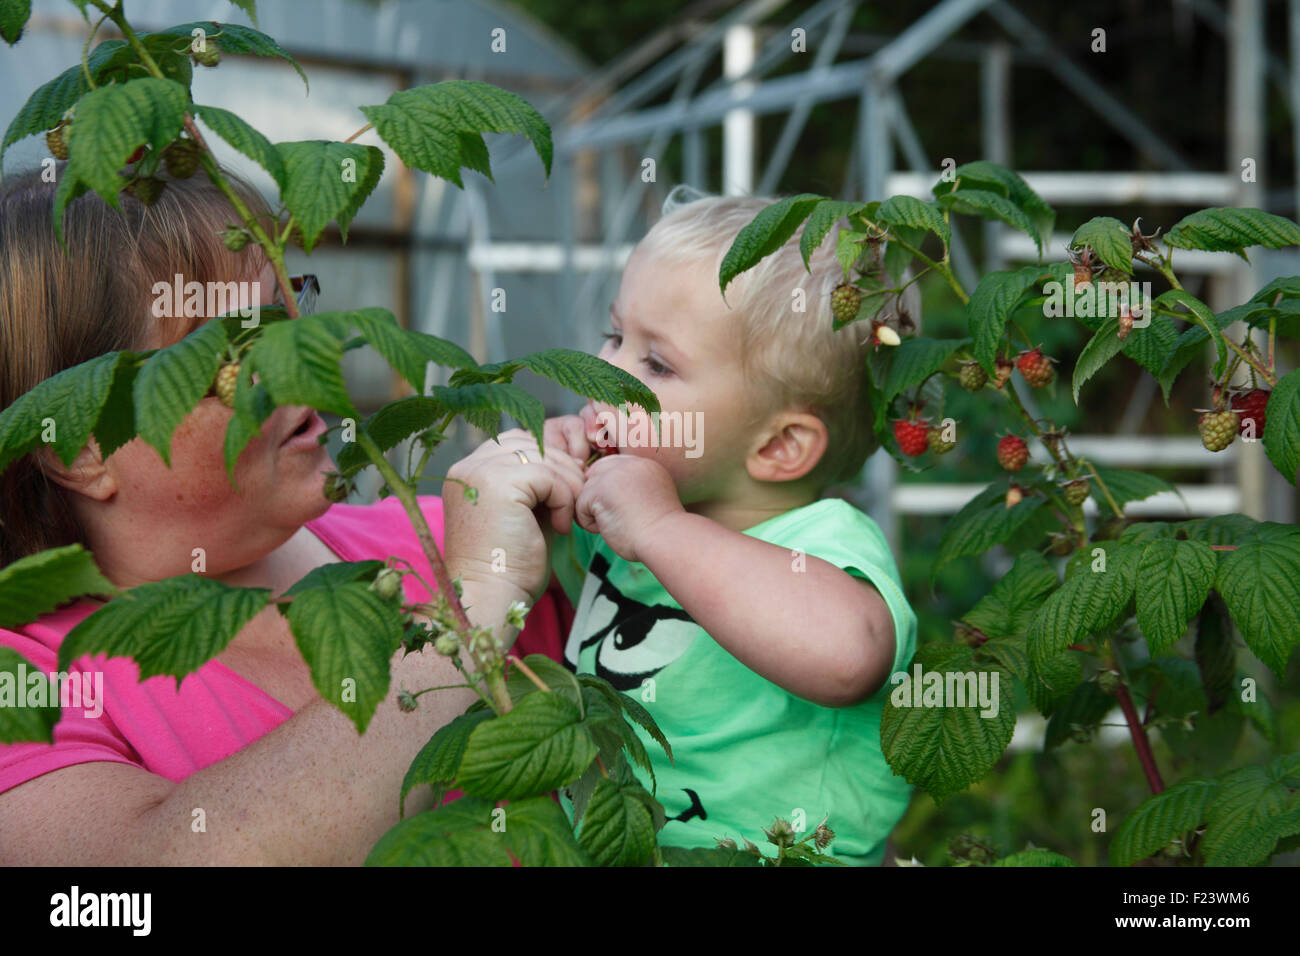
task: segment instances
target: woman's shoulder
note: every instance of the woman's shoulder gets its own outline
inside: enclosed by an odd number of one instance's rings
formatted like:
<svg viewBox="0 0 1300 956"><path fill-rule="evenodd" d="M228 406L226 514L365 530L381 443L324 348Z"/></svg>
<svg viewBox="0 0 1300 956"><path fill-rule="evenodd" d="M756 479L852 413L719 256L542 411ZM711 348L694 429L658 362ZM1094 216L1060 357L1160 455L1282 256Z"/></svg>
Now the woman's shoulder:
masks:
<svg viewBox="0 0 1300 956"><path fill-rule="evenodd" d="M335 504L323 515L306 523L307 527L344 560L352 561L386 557L390 554L408 558L407 551L422 554L417 535L400 500L394 496L367 504ZM440 550L443 546L443 506L440 496L426 495L417 499L424 517Z"/></svg>

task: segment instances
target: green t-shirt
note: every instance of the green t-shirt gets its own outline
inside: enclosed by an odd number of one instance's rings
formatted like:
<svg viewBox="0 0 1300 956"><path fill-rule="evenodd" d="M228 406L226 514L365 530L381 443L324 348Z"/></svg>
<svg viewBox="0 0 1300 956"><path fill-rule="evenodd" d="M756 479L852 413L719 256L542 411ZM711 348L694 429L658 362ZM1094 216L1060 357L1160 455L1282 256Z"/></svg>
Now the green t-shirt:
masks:
<svg viewBox="0 0 1300 956"><path fill-rule="evenodd" d="M555 567L577 609L565 650L565 664L576 672L597 674L645 705L673 747L674 764L640 727L636 728L654 765L658 797L669 819L659 837L663 845L713 848L717 837L763 843L762 829L779 816L812 830L825 816L837 836L830 850L847 864L876 865L882 863L886 838L906 810L911 787L886 764L880 745L880 715L892 685L887 681L870 699L848 708L828 708L799 698L747 668L694 623L643 564L624 561L599 537L573 526L571 560L564 546L557 548ZM903 595L897 568L880 529L872 519L842 499L823 499L760 523L743 533L790 549L793 568L801 550L871 582L887 603L895 626L894 671L905 670L916 647L916 616ZM791 654L817 634L792 634ZM638 778L649 789L649 775L637 768ZM574 559L587 574L575 576ZM573 811L562 793L566 813Z"/></svg>

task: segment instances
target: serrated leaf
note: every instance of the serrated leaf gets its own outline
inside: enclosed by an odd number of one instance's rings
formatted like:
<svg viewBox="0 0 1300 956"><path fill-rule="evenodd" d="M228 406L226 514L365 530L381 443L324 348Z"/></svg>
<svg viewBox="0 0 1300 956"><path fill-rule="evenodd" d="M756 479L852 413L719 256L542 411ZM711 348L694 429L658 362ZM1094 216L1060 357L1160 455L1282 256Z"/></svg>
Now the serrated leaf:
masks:
<svg viewBox="0 0 1300 956"><path fill-rule="evenodd" d="M240 454L250 441L260 434L260 426L274 412L275 406L265 382L252 383L252 362L242 362L238 373L233 416L228 423L223 445L223 453L228 479L235 487L234 474Z"/></svg>
<svg viewBox="0 0 1300 956"><path fill-rule="evenodd" d="M1059 746L1071 738L1072 734L1080 730L1092 731L1116 705L1113 697L1102 692L1094 681L1086 681L1077 685L1072 692L1053 712L1048 720L1043 749L1048 750Z"/></svg>
<svg viewBox="0 0 1300 956"><path fill-rule="evenodd" d="M1171 352L1176 348L1180 335L1170 319L1164 316L1152 315L1147 325L1141 326L1136 325L1122 344L1122 352L1153 375L1158 377L1165 367Z"/></svg>
<svg viewBox="0 0 1300 956"><path fill-rule="evenodd" d="M586 724L601 752L601 759L607 767L616 762L621 752L626 752L627 757L649 775L652 790L657 790L657 781L653 766L640 738L624 718L620 705L598 689L591 687L584 687L581 692L586 704Z"/></svg>
<svg viewBox="0 0 1300 956"><path fill-rule="evenodd" d="M1080 391L1083 385L1119 353L1124 343L1118 337L1118 318L1112 317L1104 320L1082 351L1075 365L1072 381L1072 394L1077 406Z"/></svg>
<svg viewBox="0 0 1300 956"><path fill-rule="evenodd" d="M662 748L672 764L673 758L671 746L652 716L635 698L619 691L602 678L595 675L578 674L578 681L584 687L591 687L601 692L614 704L622 709L632 720L643 728Z"/></svg>
<svg viewBox="0 0 1300 956"><path fill-rule="evenodd" d="M1165 238L1169 245L1178 248L1214 251L1230 251L1246 260L1244 248L1259 245L1275 250L1300 243L1300 226L1288 219L1254 208L1219 207L1203 209L1183 218L1169 230Z"/></svg>
<svg viewBox="0 0 1300 956"><path fill-rule="evenodd" d="M449 411L444 406L433 398L416 395L390 402L368 418L362 425L363 430L382 452L389 450L411 435L429 428ZM337 458L337 464L341 474L349 478L372 463L358 442L349 442L344 445Z"/></svg>
<svg viewBox="0 0 1300 956"><path fill-rule="evenodd" d="M116 594L119 590L101 574L91 554L78 543L31 554L0 568L0 627L10 628L33 621L42 615L77 597L92 594Z"/></svg>
<svg viewBox="0 0 1300 956"><path fill-rule="evenodd" d="M1183 781L1148 799L1124 818L1109 849L1111 866L1129 866L1152 855L1200 826L1210 800L1218 790L1219 784L1216 780L1195 778Z"/></svg>
<svg viewBox="0 0 1300 956"><path fill-rule="evenodd" d="M133 393L135 379L142 364L140 360L148 357L148 352L144 355L127 352L122 354L114 370L113 378L102 408L93 429L93 435L99 447L101 460L105 460L137 435Z"/></svg>
<svg viewBox="0 0 1300 956"><path fill-rule="evenodd" d="M969 331L973 341L972 351L975 358L990 376L995 376L994 360L1008 320L1026 291L1036 285L1046 274L1042 266L1030 265L1017 270L988 273L976 288L967 307Z"/></svg>
<svg viewBox="0 0 1300 956"><path fill-rule="evenodd" d="M1055 219L1055 212L1016 172L998 164L983 160L977 160L956 167L950 180L942 180L934 186L932 191L937 197L954 190L972 186L992 191L1007 198L1024 212L1034 224L1040 235L1047 236L1051 234Z"/></svg>
<svg viewBox="0 0 1300 956"><path fill-rule="evenodd" d="M517 385L480 383L456 387L436 386L432 390L434 398L450 410L466 416L476 411L491 413L492 418L499 418L498 412L504 412L510 415L535 436L540 447L543 441L545 409L540 401Z"/></svg>
<svg viewBox="0 0 1300 956"><path fill-rule="evenodd" d="M597 783L583 815L579 842L596 866L636 866L647 862L655 848L655 830L652 812L643 798L653 799L635 780L622 782L603 778Z"/></svg>
<svg viewBox="0 0 1300 956"><path fill-rule="evenodd" d="M659 849L665 865L672 867L762 867L763 863L757 855L746 850L721 846L712 848L663 846Z"/></svg>
<svg viewBox="0 0 1300 956"><path fill-rule="evenodd" d="M1043 239L1037 227L1027 214L1011 201L996 193L984 190L962 188L939 197L939 202L952 212L974 215L987 220L999 220L1028 235L1033 239L1041 257L1043 249Z"/></svg>
<svg viewBox="0 0 1300 956"><path fill-rule="evenodd" d="M145 77L125 83L102 86L86 94L78 103L68 138L69 158L56 191L54 209L56 236L62 241L62 214L78 188L90 188L116 209L119 205L118 192L126 184L119 171L137 147L148 144L158 151L168 145L180 132L189 102L188 90L181 84L168 79Z"/></svg>
<svg viewBox="0 0 1300 956"><path fill-rule="evenodd" d="M1214 516L1182 522L1179 527L1184 530L1188 538L1205 542L1211 545L1235 545L1240 541L1257 538L1260 522L1243 514L1234 513Z"/></svg>
<svg viewBox="0 0 1300 956"><path fill-rule="evenodd" d="M575 674L561 664L542 654L529 654L522 662L549 688L549 692L562 696L578 707L580 715L586 719L586 706L581 688ZM507 688L512 698L516 703L526 695L541 690L518 667L512 666L507 676Z"/></svg>
<svg viewBox="0 0 1300 956"><path fill-rule="evenodd" d="M882 263L886 275L895 283L899 282L904 271L913 260L914 255L909 248L918 249L925 235L925 229L895 225L889 229L890 238L886 245Z"/></svg>
<svg viewBox="0 0 1300 956"><path fill-rule="evenodd" d="M944 244L945 254L951 241L951 230L949 225L935 206L908 195L895 195L881 203L874 215L875 221L892 226L904 226L931 232L938 236Z"/></svg>
<svg viewBox="0 0 1300 956"><path fill-rule="evenodd" d="M28 136L46 131L56 126L67 110L81 99L90 89L86 81L82 68L79 64L66 70L58 76L39 87L29 98L10 123L0 146L0 161L10 145ZM102 41L87 57L87 66L93 77L97 76L100 69L116 52L128 46L125 41L115 39Z"/></svg>
<svg viewBox="0 0 1300 956"><path fill-rule="evenodd" d="M1152 304L1153 310L1162 306L1169 307L1170 303L1184 305L1188 310L1188 314L1175 313L1201 327L1215 343L1218 357L1212 371L1216 378L1222 374L1229 356L1229 352L1215 315L1203 302L1180 289L1170 289L1156 298Z"/></svg>
<svg viewBox="0 0 1300 956"><path fill-rule="evenodd" d="M1063 855L1046 849L1037 848L1012 854L995 861L990 865L996 867L1073 867L1078 865L1069 858Z"/></svg>
<svg viewBox="0 0 1300 956"><path fill-rule="evenodd" d="M1039 552L1027 552L1018 556L1012 567L994 586L992 591L981 598L963 618L965 622L978 629L988 638L998 638L1025 634L1037 609L1059 582L1056 573Z"/></svg>
<svg viewBox="0 0 1300 956"><path fill-rule="evenodd" d="M502 799L516 799L545 793L577 779L596 757L597 749L581 722L581 712L572 702L557 694L538 693L526 696L508 713L474 729L461 764L459 785L467 794Z"/></svg>
<svg viewBox="0 0 1300 956"><path fill-rule="evenodd" d="M959 557L983 552L1007 539L1039 509L1046 504L1046 499L1029 493L1011 509L1005 508L1005 499L1009 486L1008 479L1001 479L986 488L965 505L946 525L940 542L932 576L946 563Z"/></svg>
<svg viewBox="0 0 1300 956"><path fill-rule="evenodd" d="M1133 247L1130 229L1122 222L1112 217L1101 216L1090 219L1076 230L1069 245L1071 249L1091 248L1096 257L1106 265L1130 275L1133 271L1132 252Z"/></svg>
<svg viewBox="0 0 1300 956"><path fill-rule="evenodd" d="M1224 600L1235 624L1250 649L1279 676L1283 674L1288 656L1300 638L1300 533L1270 535L1269 531L1254 531L1249 538L1238 540L1236 550L1225 552L1219 563L1214 586ZM1282 526L1299 532L1294 526Z"/></svg>
<svg viewBox="0 0 1300 956"><path fill-rule="evenodd" d="M41 678L46 681L47 701L44 706L27 706L28 679L31 674L45 674L10 647L0 646L0 745L21 742L53 742L53 728L60 718L59 693L57 686L51 687L47 675Z"/></svg>
<svg viewBox="0 0 1300 956"><path fill-rule="evenodd" d="M550 349L529 354L511 361L578 394L616 407L625 404L639 406L652 413L661 409L653 391L640 380L596 356L570 349Z"/></svg>
<svg viewBox="0 0 1300 956"><path fill-rule="evenodd" d="M1147 544L1138 561L1135 595L1137 622L1152 655L1162 653L1170 648L1187 633L1191 619L1199 613L1213 583L1217 566L1216 554L1204 542L1158 539Z"/></svg>
<svg viewBox="0 0 1300 956"><path fill-rule="evenodd" d="M932 374L938 371L957 349L969 344L970 339L937 339L912 337L905 340L895 349L888 376L882 389L886 401L891 401L900 393L919 384Z"/></svg>
<svg viewBox="0 0 1300 956"><path fill-rule="evenodd" d="M405 798L414 787L427 783L433 787L435 807L445 794L445 788L454 783L471 733L480 724L496 716L489 709L475 712L462 714L440 728L428 742L422 747L405 774L402 785L398 812L404 816Z"/></svg>
<svg viewBox="0 0 1300 956"><path fill-rule="evenodd" d="M22 34L31 12L31 5L30 0L0 0L0 35L10 47L17 43Z"/></svg>
<svg viewBox="0 0 1300 956"><path fill-rule="evenodd" d="M865 210L871 204L851 201L827 200L814 208L805 225L800 238L800 252L806 268L810 268L810 260L815 250L821 246L826 236L839 220L855 215ZM852 233L851 229L845 229L839 234ZM839 239L837 235L837 249Z"/></svg>
<svg viewBox="0 0 1300 956"><path fill-rule="evenodd" d="M752 221L742 228L725 255L719 271L719 283L725 299L726 288L737 275L753 267L762 259L781 248L819 204L827 201L826 197L804 193L780 200L762 209Z"/></svg>
<svg viewBox="0 0 1300 956"><path fill-rule="evenodd" d="M378 133L406 164L462 186L460 168L472 168L492 180L487 148L480 134L487 132L523 134L533 146L550 177L553 149L550 129L544 118L521 96L486 83L464 80L451 80L394 92L383 105L359 107Z"/></svg>
<svg viewBox="0 0 1300 956"><path fill-rule="evenodd" d="M209 321L173 345L155 352L144 364L134 380L133 399L136 410L136 426L141 438L158 451L164 462L170 468L170 444L173 433L210 389L224 356L228 342L224 325L219 321Z"/></svg>
<svg viewBox="0 0 1300 956"><path fill-rule="evenodd" d="M458 369L478 370L478 366L470 355L454 343L432 335L402 328L388 309L370 307L343 313L344 320L359 331L367 343L382 355L389 364L403 376L418 393L423 391L429 362Z"/></svg>
<svg viewBox="0 0 1300 956"><path fill-rule="evenodd" d="M1300 811L1293 794L1300 771L1300 753L1277 757L1266 766L1247 766L1224 775L1205 812L1205 831L1201 844L1206 866L1248 866L1267 860L1279 838L1300 832Z"/></svg>
<svg viewBox="0 0 1300 956"><path fill-rule="evenodd" d="M1093 471L1102 481L1121 509L1126 503L1144 499L1160 493L1169 492L1176 493L1177 489L1166 480L1142 472L1120 469L1094 467ZM1104 495L1094 484L1094 495L1099 504L1108 504Z"/></svg>
<svg viewBox="0 0 1300 956"><path fill-rule="evenodd" d="M281 191L287 187L287 177L283 160L275 147L265 136L234 113L217 107L194 105L191 110L195 117L203 122L209 129L232 147L264 168L272 177Z"/></svg>
<svg viewBox="0 0 1300 956"><path fill-rule="evenodd" d="M304 251L309 254L330 221L336 221L344 242L351 220L379 181L384 167L384 153L377 147L359 144L313 140L276 143L275 148L283 160L286 185L282 190L282 200L301 228Z"/></svg>
<svg viewBox="0 0 1300 956"><path fill-rule="evenodd" d="M256 9L256 0L230 0L231 3L245 12L255 25L259 24Z"/></svg>
<svg viewBox="0 0 1300 956"><path fill-rule="evenodd" d="M1195 658L1203 690L1207 699L1207 713L1212 714L1228 703L1237 699L1234 681L1237 654L1227 610L1219 596L1213 593L1199 615L1195 645Z"/></svg>
<svg viewBox="0 0 1300 956"><path fill-rule="evenodd" d="M970 648L960 645L928 644L918 649L912 667L939 674L946 684L948 671L978 677L985 672L989 688L997 675L999 700L994 714L984 718L979 702L967 700L962 707L940 695L941 704L935 707L924 696L926 680L918 687L909 685L912 706L900 706L904 685L895 686L881 716L881 741L883 753L891 768L940 802L987 775L1012 739L1016 716L1010 693L1010 676L998 666L977 661ZM923 706L914 706L919 695Z"/></svg>
<svg viewBox="0 0 1300 956"><path fill-rule="evenodd" d="M317 566L284 591L281 597L295 597L309 590L320 588L333 588L359 581L369 584L374 578L379 570L385 566L385 561L372 559L363 561L345 562L334 562Z"/></svg>
<svg viewBox="0 0 1300 956"><path fill-rule="evenodd" d="M383 835L366 858L365 866L429 866L436 867L497 866L508 867L513 865L503 835L490 829L494 807L492 801L464 798L402 821Z"/></svg>
<svg viewBox="0 0 1300 956"><path fill-rule="evenodd" d="M281 58L293 67L309 90L308 80L299 63L271 37L257 30L240 24L209 21L198 21L175 26L150 34L154 36L163 34L181 37L190 41L194 28L202 28L207 35L206 42L215 44L223 53Z"/></svg>
<svg viewBox="0 0 1300 956"><path fill-rule="evenodd" d="M1300 467L1300 368L1288 373L1278 381L1269 398L1264 430L1262 437L1267 455L1278 471L1294 486L1297 481L1297 471Z"/></svg>
<svg viewBox="0 0 1300 956"><path fill-rule="evenodd" d="M366 583L354 582L331 587L303 589L289 605L286 615L297 646L311 670L313 684L324 699L339 708L363 734L377 707L387 695L390 684L390 661L401 644L402 620L397 607L369 589Z"/></svg>
<svg viewBox="0 0 1300 956"><path fill-rule="evenodd" d="M191 673L221 652L249 621L266 606L270 597L269 589L232 587L216 580L191 574L136 586L86 617L70 631L58 650L59 670L67 670L71 663L85 655L106 654L111 657L129 656L138 664L141 681L160 674L175 676L178 688L182 677Z"/></svg>
<svg viewBox="0 0 1300 956"><path fill-rule="evenodd" d="M135 360L134 354L129 352L113 352L102 355L50 377L19 397L0 413L0 473L13 461L42 444L47 420L53 423L55 440L49 444L65 466L70 466L85 445L101 414L116 377L119 363Z"/></svg>
<svg viewBox="0 0 1300 956"><path fill-rule="evenodd" d="M590 866L591 861L575 837L570 823L557 803L549 797L538 797L514 802L505 807L503 836L510 851L524 866Z"/></svg>
<svg viewBox="0 0 1300 956"><path fill-rule="evenodd" d="M848 280L850 272L863 254L864 244L868 239L870 234L849 229L841 229L837 235L835 256L842 268L845 281ZM813 217L818 209L822 209L826 202L814 208ZM807 234L807 225L804 232Z"/></svg>
<svg viewBox="0 0 1300 956"><path fill-rule="evenodd" d="M1048 598L1036 616L1028 638L1030 659L1036 666L1044 664L1071 644L1081 642L1114 622L1133 596L1137 563L1141 550L1140 546L1108 541L1095 542L1088 552L1079 552L1082 562L1074 573L1068 575L1061 587ZM1105 552L1104 565L1096 553L1097 549Z"/></svg>
<svg viewBox="0 0 1300 956"><path fill-rule="evenodd" d="M275 405L303 405L354 419L360 417L348 396L341 372L342 340L354 314L334 312L304 316L290 322L276 323L266 327L250 351L246 362L251 372L258 373Z"/></svg>

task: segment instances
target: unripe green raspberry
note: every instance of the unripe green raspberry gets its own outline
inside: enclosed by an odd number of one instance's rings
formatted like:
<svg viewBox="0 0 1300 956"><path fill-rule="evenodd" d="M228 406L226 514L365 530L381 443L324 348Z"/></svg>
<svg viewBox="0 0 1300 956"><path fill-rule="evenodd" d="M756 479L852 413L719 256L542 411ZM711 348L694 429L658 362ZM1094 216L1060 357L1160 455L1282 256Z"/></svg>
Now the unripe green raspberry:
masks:
<svg viewBox="0 0 1300 956"><path fill-rule="evenodd" d="M1077 506L1083 504L1089 496L1090 492L1090 487L1087 479L1077 479L1066 484L1064 490L1064 497L1069 504Z"/></svg>
<svg viewBox="0 0 1300 956"><path fill-rule="evenodd" d="M215 67L220 63L221 57L220 50L214 45L205 45L204 50L192 54L192 59L198 64L207 67Z"/></svg>
<svg viewBox="0 0 1300 956"><path fill-rule="evenodd" d="M323 494L326 499L334 503L338 503L346 500L350 491L348 482L337 472L331 472L327 474L323 489Z"/></svg>
<svg viewBox="0 0 1300 956"><path fill-rule="evenodd" d="M959 383L963 388L972 393L980 391L988 381L988 374L977 361L962 362L959 374Z"/></svg>
<svg viewBox="0 0 1300 956"><path fill-rule="evenodd" d="M165 187L164 181L155 177L142 177L134 180L125 187L124 191L131 195L145 205L150 206L154 204L161 195Z"/></svg>
<svg viewBox="0 0 1300 956"><path fill-rule="evenodd" d="M437 638L434 643L436 651L442 655L450 657L457 655L461 647L461 642L459 636L453 633L444 633Z"/></svg>
<svg viewBox="0 0 1300 956"><path fill-rule="evenodd" d="M250 239L248 234L243 228L232 227L220 232L224 245L231 251L237 252L243 249L248 243Z"/></svg>
<svg viewBox="0 0 1300 956"><path fill-rule="evenodd" d="M188 178L196 172L200 164L200 152L198 146L193 140L185 139L178 139L170 144L163 152L162 157L168 174L175 178L180 179Z"/></svg>
<svg viewBox="0 0 1300 956"><path fill-rule="evenodd" d="M848 283L842 283L835 288L831 295L832 313L837 324L842 325L852 321L856 318L862 299L862 291L857 287Z"/></svg>
<svg viewBox="0 0 1300 956"><path fill-rule="evenodd" d="M1202 444L1210 451L1217 452L1226 449L1234 439L1239 429L1239 418L1236 412L1229 409L1224 409L1202 414L1198 423Z"/></svg>
<svg viewBox="0 0 1300 956"><path fill-rule="evenodd" d="M67 124L62 122L46 133L46 143L51 155L58 160L67 160L69 155L68 147Z"/></svg>
<svg viewBox="0 0 1300 956"><path fill-rule="evenodd" d="M1098 689L1108 695L1115 695L1118 691L1121 685L1121 678L1115 671L1107 669L1099 672L1097 676Z"/></svg>
<svg viewBox="0 0 1300 956"><path fill-rule="evenodd" d="M379 571L369 588L385 600L389 601L400 600L402 589L401 581L402 573L395 569L386 567Z"/></svg>

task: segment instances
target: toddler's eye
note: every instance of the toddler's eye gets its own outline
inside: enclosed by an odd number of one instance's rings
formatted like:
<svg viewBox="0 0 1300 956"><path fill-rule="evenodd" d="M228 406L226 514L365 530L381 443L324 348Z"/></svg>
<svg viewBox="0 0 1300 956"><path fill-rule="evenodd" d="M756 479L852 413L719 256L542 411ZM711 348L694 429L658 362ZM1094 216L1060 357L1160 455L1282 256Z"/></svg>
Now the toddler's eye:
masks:
<svg viewBox="0 0 1300 956"><path fill-rule="evenodd" d="M652 357L648 356L644 359L652 374L658 376L666 376L672 374L672 370L661 364Z"/></svg>
<svg viewBox="0 0 1300 956"><path fill-rule="evenodd" d="M601 334L604 339L609 340L614 340L614 344L616 348L621 345L622 339L621 333L615 332L603 332Z"/></svg>

